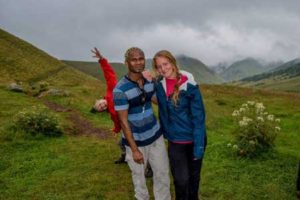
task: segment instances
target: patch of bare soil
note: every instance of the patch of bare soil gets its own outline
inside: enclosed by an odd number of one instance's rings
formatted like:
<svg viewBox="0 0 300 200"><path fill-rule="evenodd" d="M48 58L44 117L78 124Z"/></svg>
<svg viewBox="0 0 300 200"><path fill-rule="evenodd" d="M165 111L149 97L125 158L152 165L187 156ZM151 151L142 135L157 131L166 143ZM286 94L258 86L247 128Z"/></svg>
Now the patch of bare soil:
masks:
<svg viewBox="0 0 300 200"><path fill-rule="evenodd" d="M87 120L80 116L78 112L68 108L66 108L62 106L52 102L45 101L44 104L52 110L56 112L69 112L68 120L71 122L72 126L71 128L69 127L64 130L68 133L79 135L92 135L97 137L101 139L105 139L111 137L111 132L110 134L107 130L95 127L91 122Z"/></svg>
<svg viewBox="0 0 300 200"><path fill-rule="evenodd" d="M105 139L111 136L111 134L106 131L108 130L101 129L94 126L93 125L92 123L87 120L83 118L77 113L73 111L74 112L71 112L68 118L73 124L73 132L75 128L75 130L76 134L83 135L94 135L102 139Z"/></svg>
<svg viewBox="0 0 300 200"><path fill-rule="evenodd" d="M64 107L55 103L46 101L43 103L52 110L56 112L68 112L72 111L71 109L67 108Z"/></svg>

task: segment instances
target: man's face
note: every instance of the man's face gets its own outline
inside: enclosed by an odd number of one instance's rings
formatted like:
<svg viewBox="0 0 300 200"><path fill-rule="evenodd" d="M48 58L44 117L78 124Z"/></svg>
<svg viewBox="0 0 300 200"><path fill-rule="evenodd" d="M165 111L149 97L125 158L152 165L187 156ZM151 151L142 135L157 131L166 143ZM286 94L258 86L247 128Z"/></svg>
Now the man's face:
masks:
<svg viewBox="0 0 300 200"><path fill-rule="evenodd" d="M135 50L137 51L132 51L128 56L128 58L126 62L126 64L130 72L135 73L140 73L144 71L145 65L145 58L143 53L139 51Z"/></svg>

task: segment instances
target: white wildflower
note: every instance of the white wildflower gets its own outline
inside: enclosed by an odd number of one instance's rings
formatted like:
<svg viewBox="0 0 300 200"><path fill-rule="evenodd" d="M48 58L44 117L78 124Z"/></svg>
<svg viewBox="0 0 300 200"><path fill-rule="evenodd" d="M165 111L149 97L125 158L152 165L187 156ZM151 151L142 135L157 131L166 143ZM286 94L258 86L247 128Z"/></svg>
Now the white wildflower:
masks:
<svg viewBox="0 0 300 200"><path fill-rule="evenodd" d="M245 112L246 110L246 109L242 107L242 108L239 109L239 112Z"/></svg>
<svg viewBox="0 0 300 200"><path fill-rule="evenodd" d="M231 147L232 145L233 144L229 143L228 142L227 147Z"/></svg>
<svg viewBox="0 0 300 200"><path fill-rule="evenodd" d="M264 122L264 121L263 117L257 117L257 120L263 122Z"/></svg>
<svg viewBox="0 0 300 200"><path fill-rule="evenodd" d="M243 119L243 121L247 122L251 122L254 121L250 118L244 116Z"/></svg>
<svg viewBox="0 0 300 200"><path fill-rule="evenodd" d="M249 123L243 120L242 120L240 121L239 122L239 126L244 127L242 126L247 126L248 124Z"/></svg>
<svg viewBox="0 0 300 200"><path fill-rule="evenodd" d="M238 114L240 114L238 110L234 110L234 113L233 111L232 116L235 116L233 117L238 116L240 115Z"/></svg>
<svg viewBox="0 0 300 200"><path fill-rule="evenodd" d="M255 104L256 110L256 112L259 113L263 112L265 109L264 105L262 104L264 103L257 103Z"/></svg>
<svg viewBox="0 0 300 200"><path fill-rule="evenodd" d="M276 126L275 129L276 131L280 131L282 129L280 127Z"/></svg>
<svg viewBox="0 0 300 200"><path fill-rule="evenodd" d="M246 103L245 103L241 105L243 106L242 107L246 109L248 108L248 104Z"/></svg>
<svg viewBox="0 0 300 200"><path fill-rule="evenodd" d="M255 104L255 101L247 101L248 104L252 106Z"/></svg>
<svg viewBox="0 0 300 200"><path fill-rule="evenodd" d="M278 122L282 121L278 118L274 120L276 121L274 122Z"/></svg>
<svg viewBox="0 0 300 200"><path fill-rule="evenodd" d="M274 115L268 115L267 118L269 121L274 121Z"/></svg>
<svg viewBox="0 0 300 200"><path fill-rule="evenodd" d="M237 146L236 144L231 147L234 149L238 149L238 144Z"/></svg>

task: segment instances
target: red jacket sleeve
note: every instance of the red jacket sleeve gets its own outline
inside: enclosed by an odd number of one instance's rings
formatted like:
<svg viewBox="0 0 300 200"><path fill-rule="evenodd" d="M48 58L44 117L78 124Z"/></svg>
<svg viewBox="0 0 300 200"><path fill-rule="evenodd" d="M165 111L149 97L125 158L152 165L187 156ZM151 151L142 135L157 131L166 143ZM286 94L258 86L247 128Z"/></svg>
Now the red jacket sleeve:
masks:
<svg viewBox="0 0 300 200"><path fill-rule="evenodd" d="M100 60L99 61L100 65L103 72L107 87L106 90L105 98L107 101L107 109L110 114L112 120L114 124L114 126L113 131L116 133L120 132L121 129L118 117L116 111L114 110L113 95L113 90L117 83L117 80L115 72L111 66L105 58L104 58Z"/></svg>
<svg viewBox="0 0 300 200"><path fill-rule="evenodd" d="M99 60L99 62L103 72L105 80L106 80L107 90L106 92L108 93L108 92L112 93L113 90L117 83L117 80L115 72L112 67L104 57L103 59Z"/></svg>

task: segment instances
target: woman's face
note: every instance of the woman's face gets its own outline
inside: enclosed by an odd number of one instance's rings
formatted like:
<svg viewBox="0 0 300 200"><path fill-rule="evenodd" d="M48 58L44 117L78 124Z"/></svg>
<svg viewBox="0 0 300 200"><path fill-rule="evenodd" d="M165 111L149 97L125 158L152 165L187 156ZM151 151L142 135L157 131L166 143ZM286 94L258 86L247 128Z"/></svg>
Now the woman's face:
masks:
<svg viewBox="0 0 300 200"><path fill-rule="evenodd" d="M97 100L94 106L94 107L98 112L102 112L106 110L107 108L107 100L105 99L99 99L101 100Z"/></svg>
<svg viewBox="0 0 300 200"><path fill-rule="evenodd" d="M165 78L176 78L176 74L175 67L167 58L163 57L157 57L155 60L155 61L157 72Z"/></svg>

